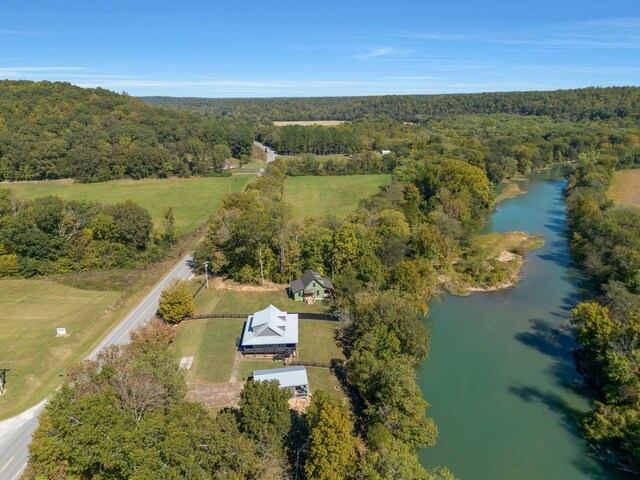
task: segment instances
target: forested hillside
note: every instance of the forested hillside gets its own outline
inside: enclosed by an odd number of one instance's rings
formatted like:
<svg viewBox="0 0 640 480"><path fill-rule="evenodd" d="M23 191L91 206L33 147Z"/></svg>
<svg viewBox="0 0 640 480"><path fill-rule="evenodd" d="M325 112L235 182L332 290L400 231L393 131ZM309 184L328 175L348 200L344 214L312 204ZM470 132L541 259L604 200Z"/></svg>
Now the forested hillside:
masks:
<svg viewBox="0 0 640 480"><path fill-rule="evenodd" d="M520 115L546 115L573 120L594 119L605 119L615 117L640 117L640 87L611 87L548 91L484 93L476 94L410 95L398 95L351 97L220 99L160 97L142 97L146 103L175 107L196 111L215 118L267 120L355 120L365 118L387 119L391 118L401 121L419 122L448 115L510 113Z"/></svg>
<svg viewBox="0 0 640 480"><path fill-rule="evenodd" d="M226 158L232 155L238 158L250 155L254 133L251 125L219 121L206 121L200 116L188 112L149 106L135 98L101 89L84 89L65 83L18 81L0 81L0 180L28 180L66 178L71 177L84 182L116 179L220 174Z"/></svg>

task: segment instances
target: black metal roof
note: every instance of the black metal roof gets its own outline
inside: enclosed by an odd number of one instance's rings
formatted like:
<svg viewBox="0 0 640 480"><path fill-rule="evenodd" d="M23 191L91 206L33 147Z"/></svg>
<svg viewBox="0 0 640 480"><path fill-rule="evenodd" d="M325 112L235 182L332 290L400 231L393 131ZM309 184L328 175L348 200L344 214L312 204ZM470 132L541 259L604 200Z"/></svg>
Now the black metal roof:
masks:
<svg viewBox="0 0 640 480"><path fill-rule="evenodd" d="M311 270L307 270L300 279L297 279L291 282L290 287L291 291L294 293L304 290L312 281L315 281L327 289L333 290L334 286L330 280L323 277L317 272Z"/></svg>

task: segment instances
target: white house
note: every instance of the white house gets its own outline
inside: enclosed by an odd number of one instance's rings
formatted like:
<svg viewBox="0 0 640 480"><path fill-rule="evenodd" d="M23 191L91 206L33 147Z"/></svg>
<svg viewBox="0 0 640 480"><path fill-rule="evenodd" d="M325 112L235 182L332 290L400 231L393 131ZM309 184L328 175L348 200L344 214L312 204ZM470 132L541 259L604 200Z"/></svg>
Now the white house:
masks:
<svg viewBox="0 0 640 480"><path fill-rule="evenodd" d="M296 349L298 341L298 314L291 314L281 311L273 305L270 305L263 310L248 316L247 320L244 327L242 338L240 344L240 349L243 354L292 354Z"/></svg>

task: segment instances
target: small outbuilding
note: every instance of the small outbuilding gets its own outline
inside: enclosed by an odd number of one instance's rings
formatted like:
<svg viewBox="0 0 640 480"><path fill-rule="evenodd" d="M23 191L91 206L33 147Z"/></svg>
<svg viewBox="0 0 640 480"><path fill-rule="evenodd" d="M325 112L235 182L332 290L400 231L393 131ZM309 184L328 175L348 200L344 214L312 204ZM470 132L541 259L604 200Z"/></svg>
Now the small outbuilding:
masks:
<svg viewBox="0 0 640 480"><path fill-rule="evenodd" d="M256 381L264 381L277 380L280 384L280 388L289 390L292 397L306 397L308 394L308 380L306 370L304 366L289 367L265 370L259 370L253 371L253 379Z"/></svg>
<svg viewBox="0 0 640 480"><path fill-rule="evenodd" d="M263 310L248 316L240 343L240 349L243 354L278 354L289 355L295 352L298 341L298 314L293 314L281 311L272 304Z"/></svg>
<svg viewBox="0 0 640 480"><path fill-rule="evenodd" d="M333 298L334 286L330 280L324 277L319 273L311 270L307 270L302 277L291 282L289 288L289 293L292 299L298 301L304 301L307 303L313 303L317 300L321 300L327 298Z"/></svg>

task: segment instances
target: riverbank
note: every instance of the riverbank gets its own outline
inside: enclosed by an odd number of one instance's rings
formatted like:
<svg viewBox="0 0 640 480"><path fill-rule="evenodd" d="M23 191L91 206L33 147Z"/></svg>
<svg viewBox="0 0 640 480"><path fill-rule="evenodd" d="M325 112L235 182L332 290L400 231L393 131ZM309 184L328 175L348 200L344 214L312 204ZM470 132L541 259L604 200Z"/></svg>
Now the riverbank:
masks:
<svg viewBox="0 0 640 480"><path fill-rule="evenodd" d="M582 275L572 267L566 228L566 218L563 191L565 183L559 174L548 171L534 174L521 185L529 192L506 201L493 213L484 233L539 232L544 236L544 246L529 253L520 273L520 280L513 288L461 298L450 295L430 306L431 339L429 360L424 362L419 377L419 384L431 406L430 411L439 428L439 437L435 447L420 450L420 461L427 469L445 464L458 478L495 480L557 478L572 480L629 478L608 469L591 456L590 448L581 434L579 420L589 409L589 399L581 389L580 377L575 369L572 354L575 344L567 320L571 308L580 300L585 284Z"/></svg>
<svg viewBox="0 0 640 480"><path fill-rule="evenodd" d="M539 235L518 231L502 233L495 232L479 235L474 237L463 255L447 272L440 275L441 284L445 291L455 296L467 296L477 292L493 292L513 287L519 282L521 269L525 263L526 253L544 247L544 239Z"/></svg>

